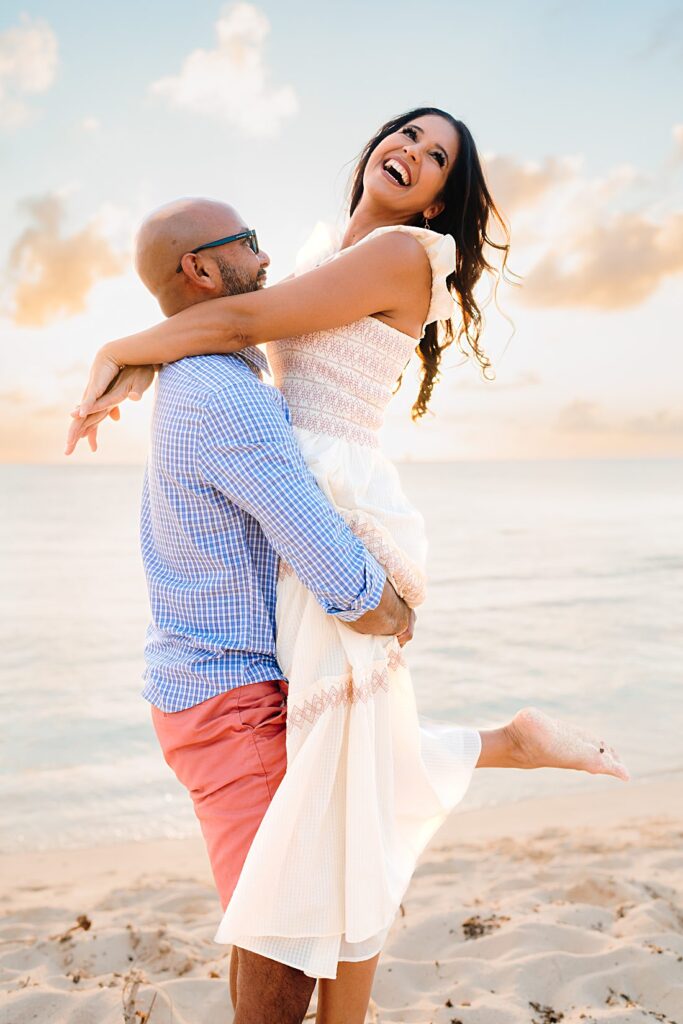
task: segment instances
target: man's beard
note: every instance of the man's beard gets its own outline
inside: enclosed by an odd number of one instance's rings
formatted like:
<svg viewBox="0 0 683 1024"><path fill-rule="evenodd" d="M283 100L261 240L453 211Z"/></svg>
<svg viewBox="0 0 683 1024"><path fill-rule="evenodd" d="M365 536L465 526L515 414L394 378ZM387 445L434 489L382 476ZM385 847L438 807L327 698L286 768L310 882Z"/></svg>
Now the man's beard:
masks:
<svg viewBox="0 0 683 1024"><path fill-rule="evenodd" d="M237 269L229 264L222 255L216 255L215 258L221 277L224 288L224 295L236 295L258 290L258 282L257 278L253 278L244 271Z"/></svg>

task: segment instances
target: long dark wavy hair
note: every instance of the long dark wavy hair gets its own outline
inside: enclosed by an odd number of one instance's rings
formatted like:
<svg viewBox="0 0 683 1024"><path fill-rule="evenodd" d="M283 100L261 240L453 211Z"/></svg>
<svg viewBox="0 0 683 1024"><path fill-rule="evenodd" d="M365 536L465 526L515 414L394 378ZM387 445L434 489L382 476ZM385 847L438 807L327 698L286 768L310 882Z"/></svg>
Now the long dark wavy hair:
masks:
<svg viewBox="0 0 683 1024"><path fill-rule="evenodd" d="M492 377L492 363L479 344L484 324L483 314L474 297L473 291L483 272L487 271L494 275L494 299L500 279L506 279L505 272L510 246L509 227L496 206L487 186L474 140L466 125L440 108L419 106L386 122L367 143L360 156L351 183L349 211L352 215L363 195L363 178L369 158L380 142L418 117L435 115L443 118L453 126L459 136L459 151L439 199L444 202L444 210L429 223L434 231L454 236L456 244L456 268L447 278L447 285L460 307L460 323L449 320L428 325L417 348L422 365L418 397L412 409L412 417L415 421L425 414L435 384L439 378L439 368L443 351L455 341L462 354L476 358L485 377ZM500 270L488 262L484 252L486 245L503 253ZM491 216L497 221L505 241L496 243L487 231ZM418 227L424 222L419 212L412 223Z"/></svg>

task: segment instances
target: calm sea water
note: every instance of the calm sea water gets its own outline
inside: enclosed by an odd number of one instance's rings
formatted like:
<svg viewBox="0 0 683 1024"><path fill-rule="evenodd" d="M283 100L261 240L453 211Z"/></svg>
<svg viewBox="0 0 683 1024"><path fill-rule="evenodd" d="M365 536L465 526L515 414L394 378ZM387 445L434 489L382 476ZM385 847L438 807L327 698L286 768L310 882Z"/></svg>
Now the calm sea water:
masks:
<svg viewBox="0 0 683 1024"><path fill-rule="evenodd" d="M407 491L426 516L430 539L431 596L419 615L417 636L409 651L421 710L429 716L482 726L501 722L519 707L531 703L595 730L621 749L637 781L683 769L683 461L628 461L406 465L401 470ZM137 544L138 505L142 471L139 467L42 467L0 466L1 658L0 663L2 815L0 849L85 845L111 840L190 835L197 830L188 799L161 760L146 706L139 695L147 601ZM582 788L586 794L618 783L571 773L478 771L465 803L469 806L514 800L535 794Z"/></svg>

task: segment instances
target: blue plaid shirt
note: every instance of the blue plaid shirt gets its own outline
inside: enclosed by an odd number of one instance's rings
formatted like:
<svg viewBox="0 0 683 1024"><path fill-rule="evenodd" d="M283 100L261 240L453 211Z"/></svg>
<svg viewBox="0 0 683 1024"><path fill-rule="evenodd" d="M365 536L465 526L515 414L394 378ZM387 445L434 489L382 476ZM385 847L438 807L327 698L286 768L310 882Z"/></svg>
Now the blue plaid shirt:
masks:
<svg viewBox="0 0 683 1024"><path fill-rule="evenodd" d="M284 397L253 372L267 367L262 351L250 349L239 354L192 357L164 366L159 375L142 505L141 540L152 614L145 647L146 664L144 697L165 712L183 710L240 685L282 678L275 647L275 605L279 555L290 565L327 613L349 622L379 604L386 575L328 503L306 465L294 438Z"/></svg>

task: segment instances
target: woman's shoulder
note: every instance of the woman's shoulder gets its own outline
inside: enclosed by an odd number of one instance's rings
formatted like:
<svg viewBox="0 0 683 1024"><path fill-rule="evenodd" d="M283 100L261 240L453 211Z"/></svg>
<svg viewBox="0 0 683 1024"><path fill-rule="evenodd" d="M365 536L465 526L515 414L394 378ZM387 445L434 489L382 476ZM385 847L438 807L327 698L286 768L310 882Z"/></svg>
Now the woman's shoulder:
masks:
<svg viewBox="0 0 683 1024"><path fill-rule="evenodd" d="M362 252L365 246L370 246L385 266L393 263L410 274L421 267L426 267L425 254L431 274L431 299L426 324L451 318L455 311L454 299L449 290L447 280L454 270L456 263L456 244L452 235L444 235L429 228L407 225L385 225L377 228L341 250L342 230L319 221L312 234L297 255L296 266L296 276L353 251Z"/></svg>
<svg viewBox="0 0 683 1024"><path fill-rule="evenodd" d="M403 226L388 226L375 229L362 238L344 248L341 253L349 253L353 251L361 252L366 248L371 248L388 268L392 263L398 268L403 268L406 273L412 272L425 265L425 253L430 264L429 253L419 237L409 230L405 230Z"/></svg>
<svg viewBox="0 0 683 1024"><path fill-rule="evenodd" d="M456 248L454 238L450 235L445 235L428 228L406 225L388 225L375 229L355 244L361 244L384 235L400 235L414 240L426 252L433 271L450 273L455 269Z"/></svg>
<svg viewBox="0 0 683 1024"><path fill-rule="evenodd" d="M440 320L450 319L454 314L454 300L449 288L447 278L455 271L456 261L456 247L454 238L450 235L444 235L427 228L407 225L380 226L355 244L360 244L384 236L390 244L395 244L400 237L404 238L403 254L407 254L409 245L411 253L418 253L418 244L426 255L430 265L432 282L430 307L425 324Z"/></svg>
<svg viewBox="0 0 683 1024"><path fill-rule="evenodd" d="M342 247L343 233L330 228L330 226L319 222L305 245L297 255L295 277L299 276L331 262L353 260L363 270L369 271L372 265L379 265L385 274L400 275L412 281L420 271L428 272L428 262L425 258L425 249L416 238L398 228L382 227L369 232L366 236Z"/></svg>

